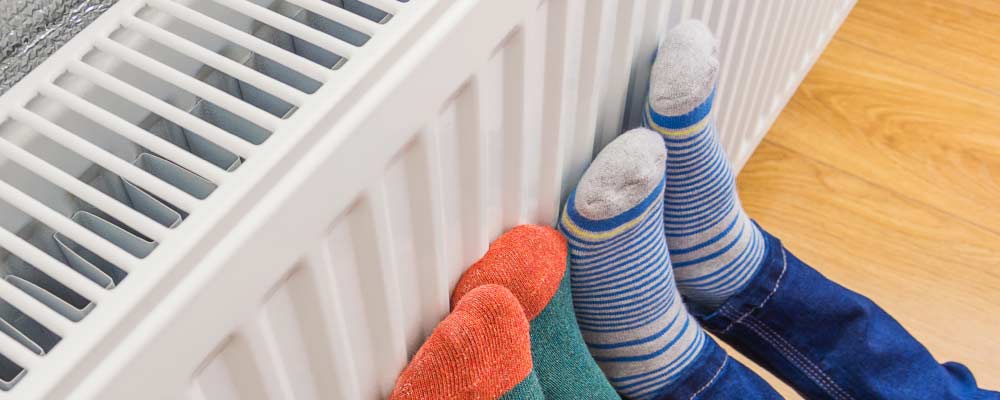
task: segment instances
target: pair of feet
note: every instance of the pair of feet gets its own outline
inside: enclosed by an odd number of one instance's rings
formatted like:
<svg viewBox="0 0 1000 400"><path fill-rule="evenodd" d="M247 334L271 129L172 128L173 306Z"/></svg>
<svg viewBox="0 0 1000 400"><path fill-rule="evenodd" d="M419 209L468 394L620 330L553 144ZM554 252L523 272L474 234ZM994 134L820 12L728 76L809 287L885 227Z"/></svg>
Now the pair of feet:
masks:
<svg viewBox="0 0 1000 400"><path fill-rule="evenodd" d="M551 227L521 225L504 234L491 244L486 254L463 274L452 295L452 312L441 322L398 378L391 399L494 399L517 400L542 399L615 399L619 398L589 353L575 319L568 272L566 239Z"/></svg>
<svg viewBox="0 0 1000 400"><path fill-rule="evenodd" d="M686 22L671 30L662 42L652 71L645 127L626 132L600 152L568 200L558 226L567 238L547 227L517 227L494 242L484 258L467 271L453 294L453 313L441 323L397 381L393 398L504 398L511 399L554 398L667 398L671 387L697 362L709 339L688 311L688 305L707 313L741 290L759 268L765 250L762 234L746 216L735 192L733 173L717 140L711 110L719 69L716 41L706 27L698 22Z"/></svg>
<svg viewBox="0 0 1000 400"><path fill-rule="evenodd" d="M687 308L709 313L744 288L760 267L765 251L763 234L744 212L735 190L735 177L716 135L712 109L719 68L716 40L703 24L691 21L671 30L661 45L652 70L649 97L643 127L624 133L603 149L590 166L569 199L559 227L567 235L570 251L571 277L576 316L589 349L617 391L628 399L662 398L697 360L709 339Z"/></svg>

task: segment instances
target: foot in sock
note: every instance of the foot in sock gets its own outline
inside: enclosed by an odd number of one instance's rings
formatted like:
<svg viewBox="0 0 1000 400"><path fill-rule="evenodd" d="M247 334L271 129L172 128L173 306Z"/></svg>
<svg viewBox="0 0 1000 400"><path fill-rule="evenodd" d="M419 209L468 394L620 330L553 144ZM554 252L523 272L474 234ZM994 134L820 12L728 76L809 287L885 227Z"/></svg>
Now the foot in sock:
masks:
<svg viewBox="0 0 1000 400"><path fill-rule="evenodd" d="M603 149L590 166L569 198L560 221L560 228L567 236L570 252L572 293L578 322L590 351L619 393L629 399L665 398L671 392L671 385L681 379L697 360L710 339L686 309L676 288L664 233L662 214L666 152L658 135L646 129L640 128L622 134Z"/></svg>
<svg viewBox="0 0 1000 400"><path fill-rule="evenodd" d="M502 235L493 242L484 256L466 271L458 283L452 295L452 303L461 302L469 291L486 284L497 284L508 288L519 301L530 324L531 351L536 373L547 400L569 399L619 399L616 393L588 352L575 319L567 265L566 239L552 227L521 225Z"/></svg>
<svg viewBox="0 0 1000 400"><path fill-rule="evenodd" d="M735 176L718 139L712 109L719 68L717 42L705 25L697 21L686 21L669 31L660 46L651 72L649 96L644 123L661 134L668 151L664 197L663 224L679 289L692 303L707 310L716 308L744 287L760 267L765 251L765 243L759 228L746 216L735 189Z"/></svg>
<svg viewBox="0 0 1000 400"><path fill-rule="evenodd" d="M528 322L518 301L506 288L495 285L484 285L468 292L454 307L452 312L440 323L414 356L398 378L390 399L473 399L540 400L544 399L532 362Z"/></svg>

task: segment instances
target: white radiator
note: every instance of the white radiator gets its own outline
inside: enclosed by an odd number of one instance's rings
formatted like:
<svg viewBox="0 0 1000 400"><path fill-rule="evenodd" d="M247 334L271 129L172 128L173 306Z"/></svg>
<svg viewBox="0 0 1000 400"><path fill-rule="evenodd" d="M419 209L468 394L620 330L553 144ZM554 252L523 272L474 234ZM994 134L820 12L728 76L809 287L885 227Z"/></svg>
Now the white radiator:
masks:
<svg viewBox="0 0 1000 400"><path fill-rule="evenodd" d="M732 161L742 166L852 6L853 0L576 1L572 0L121 0L0 98L0 243L4 277L0 284L0 399L127 399L161 397L191 399L369 399L386 397L403 365L447 311L449 292L464 268L480 256L494 237L518 223L554 223L561 201L596 152L622 130L638 125L652 55L661 34L684 18L704 19L720 39L723 69L717 104L720 131Z"/></svg>

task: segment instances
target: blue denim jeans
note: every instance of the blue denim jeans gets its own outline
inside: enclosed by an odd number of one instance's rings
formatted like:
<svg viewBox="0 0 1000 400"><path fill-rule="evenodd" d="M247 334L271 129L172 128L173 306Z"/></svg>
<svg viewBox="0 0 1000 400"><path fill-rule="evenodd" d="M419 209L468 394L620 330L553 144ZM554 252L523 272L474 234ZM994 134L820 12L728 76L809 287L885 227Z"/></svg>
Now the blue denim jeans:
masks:
<svg viewBox="0 0 1000 400"><path fill-rule="evenodd" d="M747 287L713 312L697 315L704 327L783 380L805 397L811 399L934 399L1000 400L1000 393L979 389L971 372L960 363L939 364L924 347L890 316L870 300L829 280L784 249L778 240L764 231L768 249L762 268ZM729 358L713 342L707 349L690 375L681 379L664 399L762 399L781 398L765 382L751 371Z"/></svg>
<svg viewBox="0 0 1000 400"><path fill-rule="evenodd" d="M724 350L711 339L705 341L705 347L697 360L688 368L688 372L678 381L668 386L658 398L659 400L718 399L745 399L749 400L766 399L783 399L765 380L736 360L729 357Z"/></svg>

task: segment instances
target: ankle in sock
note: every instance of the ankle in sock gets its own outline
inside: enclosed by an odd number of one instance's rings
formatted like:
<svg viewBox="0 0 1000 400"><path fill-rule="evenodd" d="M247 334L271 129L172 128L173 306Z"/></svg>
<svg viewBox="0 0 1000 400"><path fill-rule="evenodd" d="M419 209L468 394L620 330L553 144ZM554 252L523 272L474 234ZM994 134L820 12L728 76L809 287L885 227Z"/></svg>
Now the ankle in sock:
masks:
<svg viewBox="0 0 1000 400"><path fill-rule="evenodd" d="M502 235L493 242L485 255L464 273L452 295L452 303L461 302L470 290L488 284L497 284L508 288L519 301L530 324L531 351L535 369L546 399L619 399L616 393L588 352L575 319L567 267L567 250L565 238L552 227L521 225Z"/></svg>
<svg viewBox="0 0 1000 400"><path fill-rule="evenodd" d="M566 235L569 244L573 298L578 322L590 351L619 393L625 398L636 399L660 398L669 392L671 384L679 380L698 358L708 337L687 311L675 286L662 221L665 151L660 138L653 132L640 128L624 133L606 146L595 159L568 200L559 227Z"/></svg>
<svg viewBox="0 0 1000 400"><path fill-rule="evenodd" d="M735 189L735 176L717 137L712 109L719 68L717 42L705 25L697 21L685 21L668 32L660 47L651 72L649 96L645 124L660 133L667 148L663 222L679 289L692 303L707 310L715 309L744 287L760 267L765 249L763 236L744 211Z"/></svg>
<svg viewBox="0 0 1000 400"><path fill-rule="evenodd" d="M544 398L532 365L528 322L518 301L506 288L496 285L484 285L468 292L455 306L452 312L440 323L414 356L398 378L390 399L473 399L540 400Z"/></svg>

